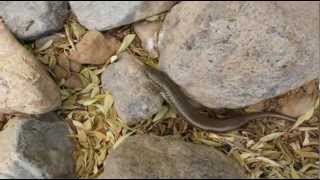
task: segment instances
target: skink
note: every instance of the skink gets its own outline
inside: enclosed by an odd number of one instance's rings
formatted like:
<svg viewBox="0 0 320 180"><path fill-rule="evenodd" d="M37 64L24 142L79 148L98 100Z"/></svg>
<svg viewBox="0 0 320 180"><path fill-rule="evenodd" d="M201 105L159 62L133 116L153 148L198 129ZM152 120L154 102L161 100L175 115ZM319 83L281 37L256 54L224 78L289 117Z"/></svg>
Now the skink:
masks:
<svg viewBox="0 0 320 180"><path fill-rule="evenodd" d="M161 94L164 98L166 100L177 109L178 113L184 117L186 121L199 128L205 130L217 132L224 132L233 130L238 128L248 123L249 121L261 118L273 117L295 122L297 120L292 117L274 112L262 112L252 113L245 115L237 117L227 118L211 118L199 112L192 103L188 100L189 98L183 92L177 84L165 73L159 70L148 65L145 65L145 73L148 78L160 89Z"/></svg>

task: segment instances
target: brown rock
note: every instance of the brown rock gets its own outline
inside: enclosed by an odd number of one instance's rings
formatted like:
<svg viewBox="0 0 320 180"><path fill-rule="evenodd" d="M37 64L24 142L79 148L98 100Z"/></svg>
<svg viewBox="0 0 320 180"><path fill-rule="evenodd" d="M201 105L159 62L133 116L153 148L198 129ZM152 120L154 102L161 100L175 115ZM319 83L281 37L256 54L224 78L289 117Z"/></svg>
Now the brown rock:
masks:
<svg viewBox="0 0 320 180"><path fill-rule="evenodd" d="M82 67L82 65L81 64L76 62L77 61L70 61L68 57L65 54L61 53L58 57L58 64L70 73L70 71L76 72L80 72Z"/></svg>
<svg viewBox="0 0 320 180"><path fill-rule="evenodd" d="M69 74L65 69L60 66L56 65L54 68L54 73L56 76L56 77L58 80L65 79L67 78Z"/></svg>
<svg viewBox="0 0 320 180"><path fill-rule="evenodd" d="M105 38L108 42L109 42L111 51L115 52L120 48L121 44L121 42L113 35L109 33L105 33L103 34Z"/></svg>
<svg viewBox="0 0 320 180"><path fill-rule="evenodd" d="M38 60L36 60L32 53L31 53L21 45L9 31L0 19L0 68L1 66L0 75L0 112L8 113L15 112L19 112L29 114L42 114L56 109L61 103L61 99L58 87L41 65Z"/></svg>
<svg viewBox="0 0 320 180"><path fill-rule="evenodd" d="M71 71L76 72L80 72L82 68L82 65L74 61L70 61L70 67Z"/></svg>
<svg viewBox="0 0 320 180"><path fill-rule="evenodd" d="M5 120L5 114L0 112L0 123Z"/></svg>
<svg viewBox="0 0 320 180"><path fill-rule="evenodd" d="M158 36L161 26L161 22L157 21L150 22L146 21L142 21L144 22L141 22L134 24L134 30L140 39L142 43L142 47L149 53L152 58L156 58L159 56L158 47Z"/></svg>
<svg viewBox="0 0 320 180"><path fill-rule="evenodd" d="M96 65L103 64L115 53L116 53L117 48L117 43L115 43L114 39L106 39L103 34L97 31L88 31L81 40L76 46L76 50L71 52L70 57L69 55L70 60L76 61L77 62L81 64L94 64Z"/></svg>
<svg viewBox="0 0 320 180"><path fill-rule="evenodd" d="M280 112L291 116L297 117L302 115L309 111L309 110L315 106L316 101L318 97L318 85L317 81L310 81L312 82L308 83L301 88L297 90L297 91L290 94L279 99L279 102Z"/></svg>
<svg viewBox="0 0 320 180"><path fill-rule="evenodd" d="M70 61L66 55L62 53L60 54L59 55L57 59L59 67L60 66L69 73L70 71Z"/></svg>
<svg viewBox="0 0 320 180"><path fill-rule="evenodd" d="M76 89L84 87L83 86L81 80L78 74L76 73L72 73L70 77L64 82L64 86L70 88Z"/></svg>

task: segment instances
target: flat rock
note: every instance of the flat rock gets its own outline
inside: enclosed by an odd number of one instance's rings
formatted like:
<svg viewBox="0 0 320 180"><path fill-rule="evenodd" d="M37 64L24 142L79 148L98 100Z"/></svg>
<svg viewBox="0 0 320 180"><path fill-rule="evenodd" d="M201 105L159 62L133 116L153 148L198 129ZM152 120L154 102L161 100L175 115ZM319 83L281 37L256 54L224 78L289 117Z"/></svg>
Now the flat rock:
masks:
<svg viewBox="0 0 320 180"><path fill-rule="evenodd" d="M45 70L40 63L33 55L33 54L23 47L9 31L0 19L0 68L1 66L0 75L0 112L6 113L19 112L29 114L39 114L48 112L53 110L60 106L61 102L60 92L58 87Z"/></svg>
<svg viewBox="0 0 320 180"><path fill-rule="evenodd" d="M275 97L297 88L310 81L320 76L319 45L319 2L187 2L181 2L170 10L164 21L159 37L160 63L160 69L164 71L193 99L210 108L238 108L254 104L266 99Z"/></svg>
<svg viewBox="0 0 320 180"><path fill-rule="evenodd" d="M84 1L80 2L74 1L69 1L72 10L77 17L80 23L88 29L102 31L107 30L135 22L154 15L161 13L170 9L176 2L172 1L111 1L107 1L103 2L99 1Z"/></svg>
<svg viewBox="0 0 320 180"><path fill-rule="evenodd" d="M111 56L115 54L119 47L120 47L121 43L119 42L114 38L109 37L108 39L101 33L97 31L88 31L81 40L76 46L76 50L71 51L70 55L69 56L70 60L74 61L81 64L93 64L97 65L105 63Z"/></svg>
<svg viewBox="0 0 320 180"><path fill-rule="evenodd" d="M36 39L40 37L62 29L64 24L64 22L67 17L69 12L68 7L67 1L26 1L22 2L14 1L2 1L0 4L0 16L2 16L8 24L8 26L13 33L19 38L25 40L32 40Z"/></svg>
<svg viewBox="0 0 320 180"><path fill-rule="evenodd" d="M59 119L57 115L53 113L49 113L36 117L14 118L9 120L4 130L0 131L0 177L29 179L68 178L75 178L75 163L72 157L72 154L74 150L74 146L69 136L69 132L67 124L63 120Z"/></svg>
<svg viewBox="0 0 320 180"><path fill-rule="evenodd" d="M129 137L110 153L106 159L103 173L99 178L103 179L116 178L114 179L140 178L144 179L173 178L182 179L207 178L227 178L245 178L244 170L233 160L214 148L208 146L197 144L188 143L173 137L159 137L151 135L139 135Z"/></svg>
<svg viewBox="0 0 320 180"><path fill-rule="evenodd" d="M160 110L163 100L158 91L154 87L151 81L147 78L143 72L143 64L139 61L133 56L126 53L122 53L119 57L118 61L108 66L105 71L102 75L102 86L105 91L110 91L114 98L115 103L115 107L121 119L125 122L130 125L149 118Z"/></svg>

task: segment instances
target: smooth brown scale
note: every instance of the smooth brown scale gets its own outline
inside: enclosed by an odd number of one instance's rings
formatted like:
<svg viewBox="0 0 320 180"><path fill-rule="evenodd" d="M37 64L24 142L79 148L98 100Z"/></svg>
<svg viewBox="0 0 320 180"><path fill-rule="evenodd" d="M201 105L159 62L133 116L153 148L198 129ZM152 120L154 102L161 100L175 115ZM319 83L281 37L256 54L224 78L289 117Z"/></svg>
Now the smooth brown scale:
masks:
<svg viewBox="0 0 320 180"><path fill-rule="evenodd" d="M189 98L182 91L179 86L172 81L168 76L168 75L156 69L146 65L146 75L157 85L167 101L176 108L179 113L190 123L195 126L202 129L207 130L218 132L223 132L233 130L238 128L242 126L252 120L263 118L267 118L271 117L284 119L286 120L295 122L297 119L285 115L273 112L266 112L252 113L247 115L236 117L219 119L215 118L211 118L197 111L197 109L194 105L190 103Z"/></svg>

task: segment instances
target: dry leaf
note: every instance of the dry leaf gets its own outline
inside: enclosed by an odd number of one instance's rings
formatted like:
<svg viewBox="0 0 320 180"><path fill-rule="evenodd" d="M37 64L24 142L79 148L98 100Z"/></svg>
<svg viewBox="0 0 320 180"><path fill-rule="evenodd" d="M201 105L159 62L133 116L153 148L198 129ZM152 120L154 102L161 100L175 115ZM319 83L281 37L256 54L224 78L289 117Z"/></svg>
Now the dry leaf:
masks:
<svg viewBox="0 0 320 180"><path fill-rule="evenodd" d="M153 120L151 121L156 122L163 119L168 111L170 109L166 106L162 106L158 113L156 115L153 119Z"/></svg>
<svg viewBox="0 0 320 180"><path fill-rule="evenodd" d="M116 55L112 56L110 59L110 63L113 63L117 61L118 60L118 56Z"/></svg>
<svg viewBox="0 0 320 180"><path fill-rule="evenodd" d="M47 41L44 45L39 48L36 49L35 52L40 52L46 50L52 46L53 42L53 40L48 40L50 41Z"/></svg>
<svg viewBox="0 0 320 180"><path fill-rule="evenodd" d="M78 103L84 106L89 106L93 104L99 100L95 98L90 98L88 99L83 99L78 101Z"/></svg>
<svg viewBox="0 0 320 180"><path fill-rule="evenodd" d="M57 61L55 56L54 55L50 55L49 58L49 68L52 69L56 66Z"/></svg>
<svg viewBox="0 0 320 180"><path fill-rule="evenodd" d="M116 149L123 141L134 133L135 132L131 132L129 133L124 135L119 138L113 145L112 149Z"/></svg>
<svg viewBox="0 0 320 180"><path fill-rule="evenodd" d="M106 115L111 108L113 104L114 103L113 98L110 94L106 94L104 100L104 112Z"/></svg>
<svg viewBox="0 0 320 180"><path fill-rule="evenodd" d="M278 132L270 134L269 134L259 139L261 140L258 141L263 142L267 142L278 138L284 134L284 132Z"/></svg>
<svg viewBox="0 0 320 180"><path fill-rule="evenodd" d="M300 125L311 118L313 116L314 112L314 108L311 109L303 115L299 117L293 126L289 131L291 131L295 129Z"/></svg>
<svg viewBox="0 0 320 180"><path fill-rule="evenodd" d="M90 97L93 98L98 95L100 94L100 88L98 87L94 87L91 92Z"/></svg>
<svg viewBox="0 0 320 180"><path fill-rule="evenodd" d="M83 26L76 22L73 22L69 25L71 25L71 28L73 33L77 39L77 40L81 40L79 39L87 32L85 28Z"/></svg>
<svg viewBox="0 0 320 180"><path fill-rule="evenodd" d="M280 164L270 159L263 157L258 157L255 159L260 160L266 163L267 163L272 166L277 167L282 167Z"/></svg>
<svg viewBox="0 0 320 180"><path fill-rule="evenodd" d="M121 45L116 54L118 54L124 51L128 48L135 38L136 35L134 34L128 34L123 40L123 41Z"/></svg>

